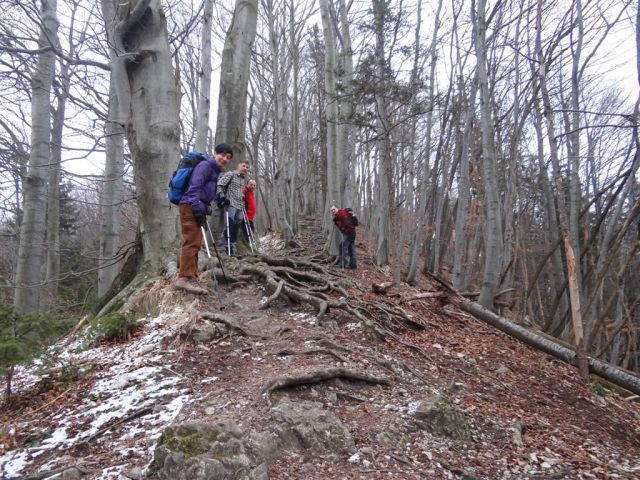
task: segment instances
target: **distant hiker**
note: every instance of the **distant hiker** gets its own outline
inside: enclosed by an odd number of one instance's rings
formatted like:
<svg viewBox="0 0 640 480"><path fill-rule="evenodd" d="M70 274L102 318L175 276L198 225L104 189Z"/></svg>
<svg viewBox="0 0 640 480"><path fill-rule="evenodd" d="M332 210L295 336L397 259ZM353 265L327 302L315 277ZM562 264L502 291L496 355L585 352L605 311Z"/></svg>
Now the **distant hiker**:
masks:
<svg viewBox="0 0 640 480"><path fill-rule="evenodd" d="M356 229L358 225L358 221L350 208L340 209L333 205L330 210L333 217L334 223L340 231L342 236L342 240L340 244L338 258L335 264L343 268L347 267L353 269L357 269L357 259L355 247ZM347 265L347 258L349 260Z"/></svg>
<svg viewBox="0 0 640 480"><path fill-rule="evenodd" d="M188 186L179 203L179 211L183 243L180 256L179 277L173 288L195 294L207 294L206 290L197 283L198 261L198 256L202 243L201 227L206 224L206 215L210 215L212 211L210 204L216 197L218 178L233 156L233 152L230 146L226 144L218 144L214 150L214 157L198 163L193 170Z"/></svg>
<svg viewBox="0 0 640 480"><path fill-rule="evenodd" d="M244 205L244 201L243 188L249 168L248 162L244 161L239 163L235 171L227 172L219 178L216 202L219 209L223 211L225 223L225 228L220 239L219 245L231 256L237 255L237 250L236 243L238 230L243 221L242 213Z"/></svg>

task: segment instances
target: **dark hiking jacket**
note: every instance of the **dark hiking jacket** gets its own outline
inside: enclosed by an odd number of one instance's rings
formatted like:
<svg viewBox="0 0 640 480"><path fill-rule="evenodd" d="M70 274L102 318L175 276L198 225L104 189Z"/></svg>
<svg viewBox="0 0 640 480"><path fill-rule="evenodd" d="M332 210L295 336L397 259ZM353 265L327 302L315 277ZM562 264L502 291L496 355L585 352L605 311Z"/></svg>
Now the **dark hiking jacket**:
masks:
<svg viewBox="0 0 640 480"><path fill-rule="evenodd" d="M189 204L194 214L210 214L211 210L211 202L215 199L218 179L222 169L214 159L199 162L194 169L191 177L189 185L182 198L180 204Z"/></svg>

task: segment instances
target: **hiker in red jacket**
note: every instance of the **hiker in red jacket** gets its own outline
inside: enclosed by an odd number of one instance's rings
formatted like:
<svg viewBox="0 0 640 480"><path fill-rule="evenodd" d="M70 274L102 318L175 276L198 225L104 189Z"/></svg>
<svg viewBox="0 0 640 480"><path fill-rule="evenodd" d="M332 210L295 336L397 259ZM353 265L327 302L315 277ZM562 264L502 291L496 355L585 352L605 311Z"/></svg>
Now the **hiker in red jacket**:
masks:
<svg viewBox="0 0 640 480"><path fill-rule="evenodd" d="M243 188L243 192L245 212L245 222L242 229L243 236L246 244L252 247L252 251L255 237L254 235L255 229L254 224L254 220L256 212L256 204L254 192L256 185L256 181L251 178Z"/></svg>
<svg viewBox="0 0 640 480"><path fill-rule="evenodd" d="M255 198L254 191L256 187L256 181L252 179L248 181L243 190L245 200L246 210L246 215L252 231L256 230L255 229L253 223L255 217L256 211L256 203Z"/></svg>
<svg viewBox="0 0 640 480"><path fill-rule="evenodd" d="M355 247L356 231L356 227L358 224L358 220L353 214L350 208L340 209L333 205L330 210L333 217L334 223L341 232L342 240L340 244L339 255L335 264L343 268L348 267L346 268L357 269L357 259ZM347 266L347 257L349 261Z"/></svg>

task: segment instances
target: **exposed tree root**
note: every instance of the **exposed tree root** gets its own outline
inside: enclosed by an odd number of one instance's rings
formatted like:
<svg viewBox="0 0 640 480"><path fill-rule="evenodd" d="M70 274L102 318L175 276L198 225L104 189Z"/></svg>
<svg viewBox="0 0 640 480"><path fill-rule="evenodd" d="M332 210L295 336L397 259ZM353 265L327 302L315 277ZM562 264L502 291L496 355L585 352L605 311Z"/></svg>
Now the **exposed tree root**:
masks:
<svg viewBox="0 0 640 480"><path fill-rule="evenodd" d="M215 323L220 323L225 325L231 330L235 330L242 336L248 336L248 333L241 327L231 318L227 316L216 313L207 312L203 312L199 314L203 319L209 320Z"/></svg>
<svg viewBox="0 0 640 480"><path fill-rule="evenodd" d="M270 381L263 387L262 392L269 407L272 405L270 399L271 393L277 390L296 386L309 385L333 379L343 379L355 381L359 381L373 384L390 385L390 381L384 377L379 377L362 372L343 368L330 368L310 372L303 374L276 378Z"/></svg>
<svg viewBox="0 0 640 480"><path fill-rule="evenodd" d="M310 305L317 311L317 325L330 310L341 310L352 315L369 331L373 333L381 340L390 338L420 355L431 362L431 357L421 348L406 341L383 325L388 325L398 328L408 326L413 329L424 329L425 325L410 316L398 305L382 302L368 303L351 299L347 291L337 282L332 280L329 269L307 261L288 258L276 258L263 256L240 265L240 274L258 277L265 285L270 295L262 308L266 308L279 298L289 302ZM411 373L421 381L425 381L416 371L405 365L403 369ZM341 299L333 299L330 294L339 294ZM357 306L352 306L348 301L355 302ZM300 271L303 267L307 271Z"/></svg>
<svg viewBox="0 0 640 480"><path fill-rule="evenodd" d="M319 344L328 347L333 350L337 350L350 353L354 355L363 355L370 360L388 370L395 375L399 375L398 370L394 364L395 363L402 370L409 373L419 380L421 383L426 384L428 383L424 376L418 371L401 360L393 357L393 361L382 358L376 352L357 352L347 347L338 344L326 337L323 336L314 338Z"/></svg>
<svg viewBox="0 0 640 480"><path fill-rule="evenodd" d="M266 301L260 308L261 309L265 309L269 307L273 301L277 299L280 295L285 282L284 280L280 280L277 287L275 291Z"/></svg>
<svg viewBox="0 0 640 480"><path fill-rule="evenodd" d="M341 397L349 400L353 400L361 403L365 403L369 401L366 398L351 394L347 392L340 390L339 390L335 392L337 396L337 397Z"/></svg>
<svg viewBox="0 0 640 480"><path fill-rule="evenodd" d="M388 337L419 354L424 358L432 362L434 361L432 357L419 347L411 343L404 340L398 335L391 331L381 327L375 322L370 321L355 308L348 306L345 309L351 313L363 323L368 328L369 328L379 336L383 340Z"/></svg>
<svg viewBox="0 0 640 480"><path fill-rule="evenodd" d="M258 259L267 264L273 266L289 267L298 270L311 270L320 273L325 273L324 267L315 263L290 257L273 257L265 255L261 255Z"/></svg>
<svg viewBox="0 0 640 480"><path fill-rule="evenodd" d="M351 363L350 360L343 356L338 353L328 349L314 349L298 351L290 350L288 349L284 349L279 351L274 355L280 356L303 355L325 354L326 355L331 356L337 360L344 363L349 364Z"/></svg>

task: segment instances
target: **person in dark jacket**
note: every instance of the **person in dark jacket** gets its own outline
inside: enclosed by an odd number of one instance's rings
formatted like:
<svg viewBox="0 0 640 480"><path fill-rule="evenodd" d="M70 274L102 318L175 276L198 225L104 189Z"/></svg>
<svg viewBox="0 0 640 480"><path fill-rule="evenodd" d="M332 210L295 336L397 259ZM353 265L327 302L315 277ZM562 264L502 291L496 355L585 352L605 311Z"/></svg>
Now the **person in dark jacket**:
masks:
<svg viewBox="0 0 640 480"><path fill-rule="evenodd" d="M198 262L198 254L202 245L202 239L201 227L206 224L206 216L211 214L211 202L216 198L216 194L218 178L233 156L233 152L230 146L226 144L218 144L214 150L214 157L197 164L193 171L188 187L180 201L179 208L180 219L183 242L180 255L179 276L174 285L175 289L195 294L207 294L206 290L197 283Z"/></svg>
<svg viewBox="0 0 640 480"><path fill-rule="evenodd" d="M216 195L216 204L225 216L225 221L228 222L228 227L223 231L219 241L220 248L226 250L229 255L236 256L237 252L236 243L238 231L243 222L242 210L244 205L243 187L249 170L249 164L246 160L238 164L236 170L227 172L222 175L218 182L218 187Z"/></svg>
<svg viewBox="0 0 640 480"><path fill-rule="evenodd" d="M357 259L355 246L357 219L351 212L350 209L338 209L335 205L330 208L334 223L341 232L342 238L340 245L338 257L336 264L343 268L347 267L353 269L357 269ZM347 257L349 260L347 266Z"/></svg>

